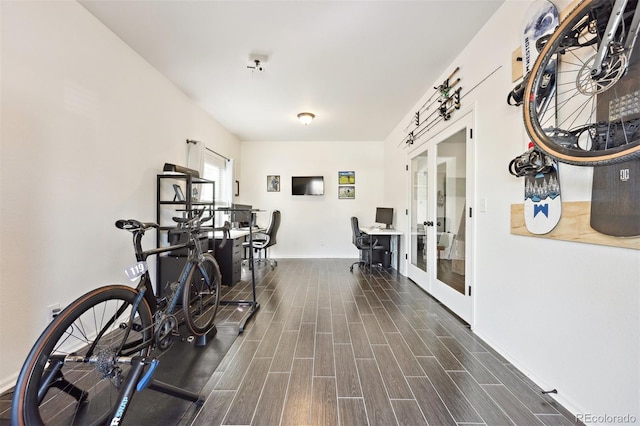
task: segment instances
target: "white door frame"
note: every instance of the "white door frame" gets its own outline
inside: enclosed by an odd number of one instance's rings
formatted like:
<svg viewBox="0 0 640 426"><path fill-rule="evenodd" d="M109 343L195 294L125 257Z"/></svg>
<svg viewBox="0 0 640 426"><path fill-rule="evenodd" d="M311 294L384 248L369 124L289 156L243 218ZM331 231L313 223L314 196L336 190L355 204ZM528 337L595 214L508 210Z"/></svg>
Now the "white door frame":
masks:
<svg viewBox="0 0 640 426"><path fill-rule="evenodd" d="M475 125L473 108L456 112L457 117L445 123L446 127L442 128L422 141L408 152L408 161L410 172L408 197L409 213L407 232L408 237L407 252L407 275L422 288L441 302L470 325L473 326L473 310L475 294L472 290L473 286L475 269L474 264L475 230L474 224L475 186L475 143L476 135L472 133ZM424 153L428 152L428 172L427 221L437 222L437 153L438 145L464 129L466 133L466 207L464 213L466 217L465 246L465 295L459 292L437 279L437 269L436 226L427 227L427 273L411 263L414 248L411 242L413 217L411 217L413 210L413 160Z"/></svg>

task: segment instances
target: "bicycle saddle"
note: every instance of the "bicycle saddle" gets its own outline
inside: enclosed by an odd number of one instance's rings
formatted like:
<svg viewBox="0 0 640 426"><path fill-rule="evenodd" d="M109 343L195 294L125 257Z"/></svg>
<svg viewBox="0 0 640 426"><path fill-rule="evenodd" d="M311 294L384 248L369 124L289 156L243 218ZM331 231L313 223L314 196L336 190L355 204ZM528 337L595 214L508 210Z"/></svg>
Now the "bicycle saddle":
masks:
<svg viewBox="0 0 640 426"><path fill-rule="evenodd" d="M159 228L159 225L153 222L141 222L137 220L133 219L122 219L116 221L115 225L117 228L133 232L140 230L145 230L151 228Z"/></svg>

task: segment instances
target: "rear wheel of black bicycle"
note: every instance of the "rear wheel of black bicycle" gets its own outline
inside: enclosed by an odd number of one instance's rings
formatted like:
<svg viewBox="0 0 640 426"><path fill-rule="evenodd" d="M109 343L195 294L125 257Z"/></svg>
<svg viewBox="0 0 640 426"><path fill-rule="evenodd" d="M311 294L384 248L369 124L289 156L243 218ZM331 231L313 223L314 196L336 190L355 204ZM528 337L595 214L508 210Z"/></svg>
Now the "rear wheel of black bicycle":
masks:
<svg viewBox="0 0 640 426"><path fill-rule="evenodd" d="M152 338L152 314L145 300L139 300L137 291L128 287L115 285L99 288L79 298L62 311L41 335L29 354L18 378L12 402L12 425L57 425L74 424L91 425L104 423L113 410L121 387L126 380L130 369L129 364L118 362L117 357L145 356L151 347L145 344Z"/></svg>
<svg viewBox="0 0 640 426"><path fill-rule="evenodd" d="M201 336L210 331L214 324L215 317L219 304L221 276L218 265L214 257L209 254L203 254L199 263L193 266L188 275L183 295L183 308L185 321L190 331L197 336Z"/></svg>
<svg viewBox="0 0 640 426"><path fill-rule="evenodd" d="M546 43L533 67L525 88L523 109L525 126L534 143L543 151L559 161L576 165L601 165L618 163L640 157L640 46L636 45L632 55L623 49L614 49L609 56L601 73L593 77L591 69L612 8L613 0L584 0L569 13ZM618 32L615 36L613 46L622 46L638 0L630 0L628 4ZM540 109L540 101L555 83L555 98ZM556 58L558 62L557 72L553 71Z"/></svg>

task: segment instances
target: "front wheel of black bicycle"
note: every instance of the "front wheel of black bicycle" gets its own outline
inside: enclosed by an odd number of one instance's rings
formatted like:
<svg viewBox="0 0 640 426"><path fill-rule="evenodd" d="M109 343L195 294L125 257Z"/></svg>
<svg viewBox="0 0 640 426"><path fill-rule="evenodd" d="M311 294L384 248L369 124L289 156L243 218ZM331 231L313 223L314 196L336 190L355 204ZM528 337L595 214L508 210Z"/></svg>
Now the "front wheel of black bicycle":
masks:
<svg viewBox="0 0 640 426"><path fill-rule="evenodd" d="M91 425L104 423L113 411L117 397L131 367L122 358L147 355L150 349L149 341L152 337L152 314L146 301L134 289L124 286L115 285L98 288L82 296L65 308L41 335L29 354L18 378L12 401L12 425Z"/></svg>
<svg viewBox="0 0 640 426"><path fill-rule="evenodd" d="M201 336L210 331L214 324L215 317L219 304L221 276L218 265L214 257L209 254L203 254L200 261L196 264L194 264L188 275L183 294L183 308L185 321L190 331L197 336Z"/></svg>
<svg viewBox="0 0 640 426"><path fill-rule="evenodd" d="M629 0L618 31L615 35L610 53L605 60L605 66L599 74L591 72L613 5L613 0L583 0L564 19L546 43L533 67L525 88L523 108L525 126L534 143L543 151L559 161L576 165L592 166L618 163L640 157L640 48L637 44L631 54L623 48L638 0ZM553 98L542 107L540 100L548 96Z"/></svg>

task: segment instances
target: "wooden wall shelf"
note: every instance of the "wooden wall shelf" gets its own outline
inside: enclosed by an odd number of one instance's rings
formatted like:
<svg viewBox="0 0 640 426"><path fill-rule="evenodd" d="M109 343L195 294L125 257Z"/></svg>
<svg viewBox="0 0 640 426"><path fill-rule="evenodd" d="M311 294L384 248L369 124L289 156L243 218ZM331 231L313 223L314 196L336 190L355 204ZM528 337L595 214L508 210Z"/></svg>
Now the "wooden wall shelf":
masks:
<svg viewBox="0 0 640 426"><path fill-rule="evenodd" d="M581 201L579 202L562 202L562 216L557 226L549 233L541 235L532 234L528 232L525 225L523 212L524 208L524 204L511 204L511 234L584 243L626 248L640 250L640 237L626 238L615 237L602 234L594 230L590 226L590 201Z"/></svg>

